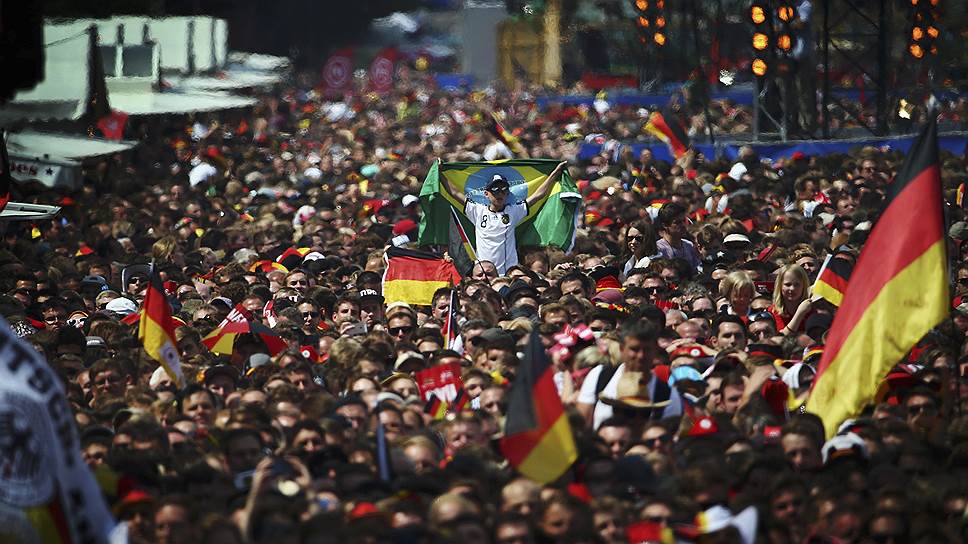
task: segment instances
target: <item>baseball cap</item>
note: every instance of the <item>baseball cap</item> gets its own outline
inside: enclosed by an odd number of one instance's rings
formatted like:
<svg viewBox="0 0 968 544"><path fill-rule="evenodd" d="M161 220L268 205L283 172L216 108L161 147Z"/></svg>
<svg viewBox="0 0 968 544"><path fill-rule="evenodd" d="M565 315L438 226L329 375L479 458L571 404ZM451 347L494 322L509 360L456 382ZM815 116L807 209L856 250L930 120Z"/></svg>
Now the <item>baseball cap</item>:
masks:
<svg viewBox="0 0 968 544"><path fill-rule="evenodd" d="M96 288L100 291L104 291L109 289L108 283L103 276L97 275L88 275L83 278L81 282L81 287L92 287Z"/></svg>
<svg viewBox="0 0 968 544"><path fill-rule="evenodd" d="M359 297L360 301L369 299L376 300L383 304L384 297L375 290L371 289L363 289L359 291Z"/></svg>
<svg viewBox="0 0 968 544"><path fill-rule="evenodd" d="M500 174L495 174L485 187L485 190L489 191L502 190L508 190L510 186L506 179Z"/></svg>
<svg viewBox="0 0 968 544"><path fill-rule="evenodd" d="M134 301L123 297L119 297L112 300L106 304L105 309L121 316L127 316L134 313L138 310L137 306Z"/></svg>

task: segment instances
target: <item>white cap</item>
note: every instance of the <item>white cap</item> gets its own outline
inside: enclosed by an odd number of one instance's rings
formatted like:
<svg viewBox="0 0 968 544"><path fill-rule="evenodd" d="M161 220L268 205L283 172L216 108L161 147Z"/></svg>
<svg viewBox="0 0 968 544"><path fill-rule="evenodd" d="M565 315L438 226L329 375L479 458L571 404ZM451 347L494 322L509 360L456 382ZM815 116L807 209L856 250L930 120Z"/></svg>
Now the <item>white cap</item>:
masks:
<svg viewBox="0 0 968 544"><path fill-rule="evenodd" d="M122 316L127 316L138 311L138 307L132 300L122 297L112 299L105 307L106 310L110 311Z"/></svg>
<svg viewBox="0 0 968 544"><path fill-rule="evenodd" d="M851 432L841 435L835 436L826 442L822 448L822 457L824 465L832 458L836 458L838 453L845 452L854 451L863 457L868 459L869 455L866 443L859 435Z"/></svg>
<svg viewBox="0 0 968 544"><path fill-rule="evenodd" d="M740 243L749 244L750 240L746 235L734 233L726 236L723 241L724 244L736 243Z"/></svg>
<svg viewBox="0 0 968 544"><path fill-rule="evenodd" d="M322 253L315 251L311 251L305 255L303 259L303 263L307 263L307 262L326 258Z"/></svg>
<svg viewBox="0 0 968 544"><path fill-rule="evenodd" d="M402 197L401 201L403 206L407 207L415 203L419 202L419 197L409 194Z"/></svg>
<svg viewBox="0 0 968 544"><path fill-rule="evenodd" d="M737 181L741 179L743 175L747 173L748 169L743 163L739 162L733 165L730 170L728 174L729 177Z"/></svg>
<svg viewBox="0 0 968 544"><path fill-rule="evenodd" d="M149 379L149 387L153 390L160 386L163 380L167 377L167 373L163 367L159 366L155 370L151 375Z"/></svg>

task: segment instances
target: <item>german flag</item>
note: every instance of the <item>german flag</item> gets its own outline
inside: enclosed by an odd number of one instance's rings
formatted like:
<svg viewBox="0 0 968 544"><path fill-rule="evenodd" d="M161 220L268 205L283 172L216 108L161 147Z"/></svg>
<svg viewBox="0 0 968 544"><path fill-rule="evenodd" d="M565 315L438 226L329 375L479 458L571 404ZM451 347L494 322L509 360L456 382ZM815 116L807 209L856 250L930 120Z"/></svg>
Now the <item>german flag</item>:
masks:
<svg viewBox="0 0 968 544"><path fill-rule="evenodd" d="M498 119L495 113L491 112L487 122L487 130L508 147L508 148L516 157L526 157L527 153L518 139L512 132L508 131Z"/></svg>
<svg viewBox="0 0 968 544"><path fill-rule="evenodd" d="M839 307L842 302L854 265L846 259L832 256L828 256L823 265L812 289L813 297L825 299L832 304Z"/></svg>
<svg viewBox="0 0 968 544"><path fill-rule="evenodd" d="M429 400L424 407L424 412L429 415L435 420L440 420L444 418L448 411L448 403L442 400L436 395L431 395Z"/></svg>
<svg viewBox="0 0 968 544"><path fill-rule="evenodd" d="M432 253L421 251L392 247L384 254L387 265L383 280L383 295L387 304L395 302L403 302L413 305L431 305L434 292L438 289L453 286L460 282L461 277L453 263L445 260Z"/></svg>
<svg viewBox="0 0 968 544"><path fill-rule="evenodd" d="M139 324L138 337L149 356L159 362L171 379L180 387L185 384L180 365L180 360L174 333L175 329L171 308L169 304L160 278L155 268L151 273L149 284L143 301Z"/></svg>
<svg viewBox="0 0 968 544"><path fill-rule="evenodd" d="M841 422L856 415L867 404L874 400L879 387L890 369L933 327L947 316L949 300L941 183L938 158L936 121L932 119L922 131L889 189L887 206L871 233L854 267L854 280L848 284L843 300L833 322L806 408L823 419L828 436L833 436Z"/></svg>
<svg viewBox="0 0 968 544"><path fill-rule="evenodd" d="M671 115L667 116L660 112L653 112L650 116L649 120L644 127L645 131L664 143L669 146L673 154L677 159L683 156L687 151L689 144L689 140L688 136L676 119Z"/></svg>
<svg viewBox="0 0 968 544"><path fill-rule="evenodd" d="M462 277L470 275L474 265L478 259L474 248L459 218L455 209L451 207L450 237L448 247L448 253L452 258L455 266Z"/></svg>
<svg viewBox="0 0 968 544"><path fill-rule="evenodd" d="M543 484L551 482L560 477L577 458L577 451L569 422L561 403L553 378L554 372L536 329L532 332L524 357L510 391L507 415L503 437L500 443L501 450L512 466L525 476Z"/></svg>

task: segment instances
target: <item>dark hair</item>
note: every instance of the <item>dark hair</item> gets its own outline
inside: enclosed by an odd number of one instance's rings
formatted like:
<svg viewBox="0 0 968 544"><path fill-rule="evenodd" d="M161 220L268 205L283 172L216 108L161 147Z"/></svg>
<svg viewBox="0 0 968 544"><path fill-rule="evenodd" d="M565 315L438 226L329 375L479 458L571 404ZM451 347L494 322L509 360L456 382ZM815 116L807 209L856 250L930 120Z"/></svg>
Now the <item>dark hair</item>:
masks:
<svg viewBox="0 0 968 544"><path fill-rule="evenodd" d="M196 384L190 384L180 391L176 399L176 405L178 413L183 413L184 401L192 395L196 393L202 392L209 396L210 399L214 408L218 409L219 405L217 396L211 391L202 385Z"/></svg>
<svg viewBox="0 0 968 544"><path fill-rule="evenodd" d="M620 341L624 344L628 338L637 340L644 343L656 343L658 335L657 330L653 324L647 321L628 322L619 329L619 335Z"/></svg>
<svg viewBox="0 0 968 544"><path fill-rule="evenodd" d="M656 223L658 231L666 230L668 224L685 214L685 209L681 206L672 202L666 204L659 210Z"/></svg>
<svg viewBox="0 0 968 544"><path fill-rule="evenodd" d="M728 314L719 314L712 320L711 334L714 336L718 336L720 326L725 323L734 323L740 326L743 330L744 334L748 336L747 326L739 316Z"/></svg>

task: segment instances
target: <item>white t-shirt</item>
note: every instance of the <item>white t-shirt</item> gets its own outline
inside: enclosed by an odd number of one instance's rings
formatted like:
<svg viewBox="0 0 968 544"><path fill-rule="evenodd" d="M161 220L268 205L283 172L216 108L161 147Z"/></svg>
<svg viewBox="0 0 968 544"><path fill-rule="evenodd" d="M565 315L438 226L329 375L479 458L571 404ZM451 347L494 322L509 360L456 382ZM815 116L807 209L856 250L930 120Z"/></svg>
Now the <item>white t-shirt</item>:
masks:
<svg viewBox="0 0 968 544"><path fill-rule="evenodd" d="M218 174L217 169L212 165L205 162L201 162L193 168L189 173L189 180L191 187L195 187L200 183Z"/></svg>
<svg viewBox="0 0 968 544"><path fill-rule="evenodd" d="M610 380L600 392L596 392L597 384L604 366L599 364L588 373L579 392L578 404L595 404L593 416L593 429L597 429L601 423L614 415L613 407L599 400L598 396L615 397L619 381L624 371L624 362L616 370ZM676 389L671 387L669 403L663 410L662 418L678 416L682 414L682 401ZM652 374L648 386L649 395L654 398L657 380L656 376Z"/></svg>
<svg viewBox="0 0 968 544"><path fill-rule="evenodd" d="M476 235L476 248L478 259L492 262L500 275L504 275L508 268L518 264L516 246L515 227L528 216L527 203L507 204L501 212L491 212L488 206L467 200L465 214L475 227Z"/></svg>

